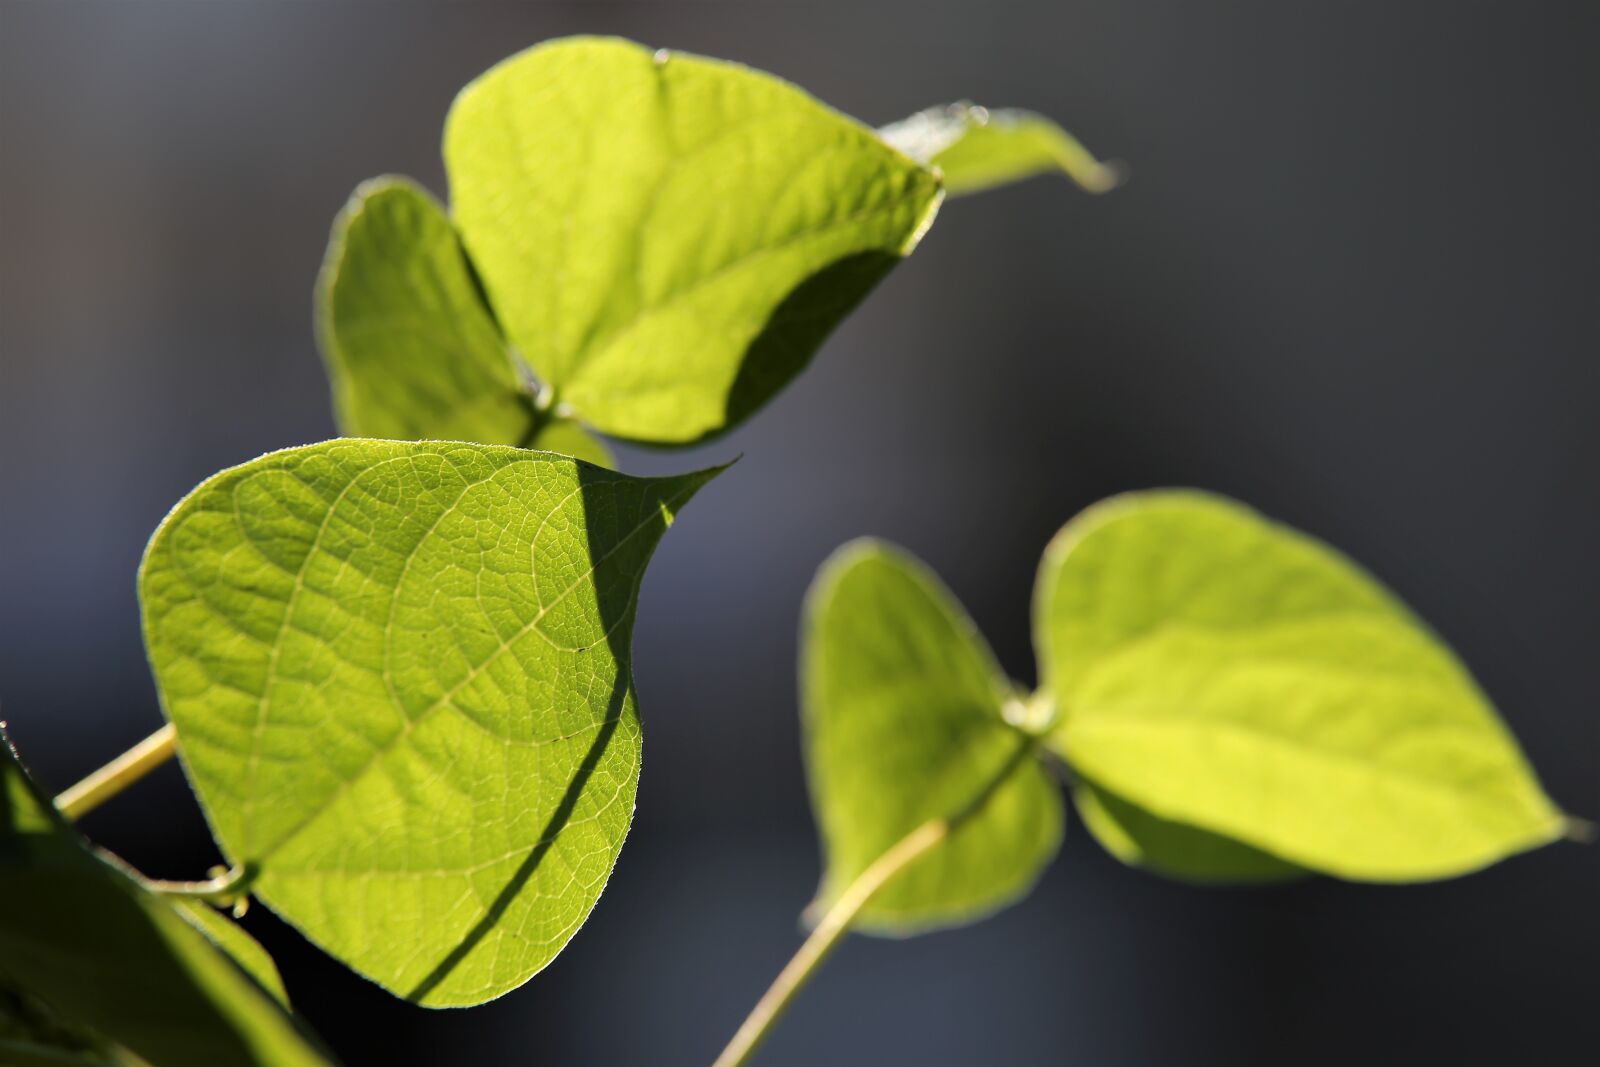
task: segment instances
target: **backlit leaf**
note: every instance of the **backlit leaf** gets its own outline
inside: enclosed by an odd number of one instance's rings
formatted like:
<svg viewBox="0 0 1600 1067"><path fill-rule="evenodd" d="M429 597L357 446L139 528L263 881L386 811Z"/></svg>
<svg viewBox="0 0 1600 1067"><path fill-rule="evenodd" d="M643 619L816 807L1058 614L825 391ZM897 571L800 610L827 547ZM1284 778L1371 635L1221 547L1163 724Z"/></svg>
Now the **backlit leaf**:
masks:
<svg viewBox="0 0 1600 1067"><path fill-rule="evenodd" d="M821 831L827 869L816 906L825 907L889 848L929 819L952 816L973 803L1029 741L1005 720L1005 709L1016 700L1011 686L959 605L920 564L890 546L861 540L841 549L823 566L808 597L803 638L802 693L811 792ZM1061 797L1043 767L1030 755L950 838L902 872L871 900L857 924L863 929L899 933L974 920L1024 895L1056 850L1062 830Z"/></svg>
<svg viewBox="0 0 1600 1067"><path fill-rule="evenodd" d="M639 582L654 546L678 509L715 471L670 478L631 478L555 455L495 446L343 440L273 453L213 477L180 502L151 540L139 577L147 646L166 712L177 728L181 755L225 856L259 872L252 891L319 945L395 993L429 1005L473 1004L500 995L545 967L584 921L606 882L630 823L639 770L640 730L629 666L629 643Z"/></svg>
<svg viewBox="0 0 1600 1067"><path fill-rule="evenodd" d="M445 151L454 220L505 333L533 370L581 420L609 435L662 443L692 442L742 421L799 371L832 328L919 239L941 198L938 178L862 127L781 80L732 63L649 50L617 39L573 38L542 44L500 63L462 90L446 122Z"/></svg>
<svg viewBox="0 0 1600 1067"><path fill-rule="evenodd" d="M387 177L363 183L336 221L318 288L317 311L320 342L333 386L340 430L349 435L407 440L459 440L543 449L610 466L613 461L605 446L570 418L536 411L530 381L509 350L483 298L450 220L425 191L403 178Z"/></svg>
<svg viewBox="0 0 1600 1067"><path fill-rule="evenodd" d="M1102 193L1116 187L1123 177L1120 166L1100 162L1058 124L1036 113L1014 109L989 110L980 106L960 103L926 109L880 130L880 135L889 143L915 159L939 169L949 196L966 195L1047 173L1061 173L1090 193Z"/></svg>
<svg viewBox="0 0 1600 1067"><path fill-rule="evenodd" d="M161 1067L215 1067L220 1064L314 1067L328 1062L270 996L159 897L145 890L135 876L113 858L92 853L29 780L6 739L0 734L0 926L0 1002L24 996L48 1009L58 1024L19 1032L14 1019L0 1029L0 1063L125 1063L119 1047Z"/></svg>
<svg viewBox="0 0 1600 1067"><path fill-rule="evenodd" d="M1066 527L1046 551L1036 594L1035 634L1045 685L1059 707L1053 744L1089 782L1152 816L1222 835L1297 865L1352 879L1404 882L1460 874L1559 837L1565 826L1491 706L1450 651L1375 581L1333 550L1231 502L1199 493L1165 492L1125 496L1092 509Z"/></svg>
<svg viewBox="0 0 1600 1067"><path fill-rule="evenodd" d="M427 193L405 179L389 177L362 183L337 219L318 288L318 322L321 345L333 385L339 427L347 435L379 438L465 440L493 444L520 445L533 425L533 401L483 300L448 217Z"/></svg>

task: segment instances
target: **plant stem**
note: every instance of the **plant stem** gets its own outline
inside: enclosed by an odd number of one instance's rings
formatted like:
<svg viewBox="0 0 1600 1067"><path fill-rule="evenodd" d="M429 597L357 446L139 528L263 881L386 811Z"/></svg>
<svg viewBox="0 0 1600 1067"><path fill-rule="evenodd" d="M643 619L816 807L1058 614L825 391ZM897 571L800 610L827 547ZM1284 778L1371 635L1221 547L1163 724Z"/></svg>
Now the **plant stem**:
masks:
<svg viewBox="0 0 1600 1067"><path fill-rule="evenodd" d="M172 757L176 750L176 734L172 724L168 723L129 750L58 795L53 803L67 820L76 820L118 794Z"/></svg>
<svg viewBox="0 0 1600 1067"><path fill-rule="evenodd" d="M158 894L193 898L219 904L229 904L247 894L255 875L254 866L247 865L230 869L208 880L187 882L147 879L141 879L145 888Z"/></svg>
<svg viewBox="0 0 1600 1067"><path fill-rule="evenodd" d="M754 1007L712 1067L743 1067L799 992L850 928L859 913L887 883L917 860L951 836L965 822L979 812L996 791L1031 756L1039 739L1026 735L1002 768L967 805L950 815L927 820L890 848L853 880L826 913Z"/></svg>

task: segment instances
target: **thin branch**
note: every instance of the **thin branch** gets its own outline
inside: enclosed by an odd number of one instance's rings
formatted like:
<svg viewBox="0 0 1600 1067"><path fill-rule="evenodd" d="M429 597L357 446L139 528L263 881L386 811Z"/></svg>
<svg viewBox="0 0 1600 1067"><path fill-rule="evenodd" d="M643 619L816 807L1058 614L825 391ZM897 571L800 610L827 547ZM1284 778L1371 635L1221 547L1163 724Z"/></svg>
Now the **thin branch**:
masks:
<svg viewBox="0 0 1600 1067"><path fill-rule="evenodd" d="M851 882L767 990L714 1063L713 1067L743 1067L799 992L848 931L863 908L892 879L953 834L964 823L979 812L998 789L1026 762L1038 743L1037 737L1024 736L1016 751L1001 769L968 804L949 816L928 820L896 843Z"/></svg>
<svg viewBox="0 0 1600 1067"><path fill-rule="evenodd" d="M67 820L75 820L92 811L170 759L176 752L176 736L173 724L169 723L109 763L59 794L54 801L56 807Z"/></svg>

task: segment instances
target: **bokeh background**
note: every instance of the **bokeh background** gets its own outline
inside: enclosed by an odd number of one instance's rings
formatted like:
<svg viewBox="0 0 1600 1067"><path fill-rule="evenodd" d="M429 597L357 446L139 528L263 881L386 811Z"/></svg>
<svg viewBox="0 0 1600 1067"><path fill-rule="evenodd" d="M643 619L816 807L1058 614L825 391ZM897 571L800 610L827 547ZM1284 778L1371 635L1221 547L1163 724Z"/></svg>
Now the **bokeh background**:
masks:
<svg viewBox="0 0 1600 1067"><path fill-rule="evenodd" d="M203 476L267 450L334 435L311 327L311 289L332 217L358 180L395 170L444 192L438 132L454 91L493 61L548 36L599 31L740 60L781 74L873 124L955 97L1042 109L1133 170L1130 185L1098 199L1051 179L948 205L926 243L831 340L808 373L740 433L694 454L626 453L629 470L673 470L744 453L744 461L699 497L665 541L645 584L635 647L648 739L637 823L607 892L584 930L545 974L487 1008L443 1013L410 1008L323 958L260 907L246 923L276 954L302 1013L352 1065L706 1063L792 949L819 866L800 765L793 670L798 606L815 566L843 540L868 532L898 541L931 563L966 603L1011 673L1033 680L1026 612L1036 560L1051 532L1086 504L1115 491L1178 483L1228 492L1342 546L1402 592L1474 665L1560 804L1600 817L1600 543L1597 210L1600 9L1591 4L1066 0L1028 5L924 0L900 4L13 3L0 9L0 712L45 783L61 788L159 725L141 649L132 576L145 540L166 509ZM906 942L852 939L797 1004L762 1063L1081 1064L1591 1063L1600 963L1600 851L1562 844L1455 883L1387 889L1320 881L1264 891L1197 890L1120 867L1078 830L1028 901L981 925ZM155 876L198 877L215 857L192 799L173 767L85 821L85 830Z"/></svg>

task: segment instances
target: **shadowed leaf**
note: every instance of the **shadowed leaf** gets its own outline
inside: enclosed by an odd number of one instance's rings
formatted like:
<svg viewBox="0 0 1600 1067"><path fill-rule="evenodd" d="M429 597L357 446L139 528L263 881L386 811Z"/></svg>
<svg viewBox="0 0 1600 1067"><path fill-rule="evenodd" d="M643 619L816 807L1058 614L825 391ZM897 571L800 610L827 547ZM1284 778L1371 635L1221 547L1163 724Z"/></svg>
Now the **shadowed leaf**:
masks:
<svg viewBox="0 0 1600 1067"><path fill-rule="evenodd" d="M328 1063L273 999L161 898L145 890L133 874L110 857L92 853L29 780L6 739L0 734L0 923L0 1009L8 998L33 997L64 1025L26 1027L24 1034L0 1012L0 1063L128 1063L119 1047L161 1067L215 1067L219 1064L307 1067Z"/></svg>

